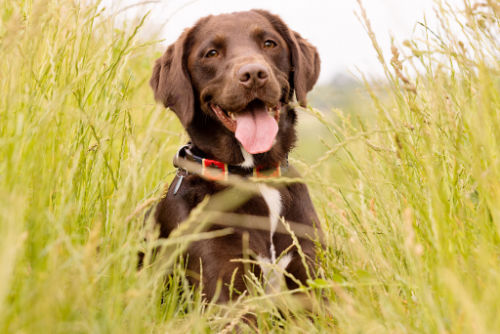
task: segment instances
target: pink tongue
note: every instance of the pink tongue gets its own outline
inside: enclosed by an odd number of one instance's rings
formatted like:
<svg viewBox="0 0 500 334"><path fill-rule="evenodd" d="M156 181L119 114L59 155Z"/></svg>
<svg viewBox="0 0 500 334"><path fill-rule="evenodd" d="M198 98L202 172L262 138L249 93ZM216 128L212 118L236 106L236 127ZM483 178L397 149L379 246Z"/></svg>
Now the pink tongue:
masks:
<svg viewBox="0 0 500 334"><path fill-rule="evenodd" d="M266 152L270 150L272 146L278 130L278 125L274 118L269 115L265 106L260 106L239 114L236 117L236 127L235 136L243 146L248 153L253 154Z"/></svg>

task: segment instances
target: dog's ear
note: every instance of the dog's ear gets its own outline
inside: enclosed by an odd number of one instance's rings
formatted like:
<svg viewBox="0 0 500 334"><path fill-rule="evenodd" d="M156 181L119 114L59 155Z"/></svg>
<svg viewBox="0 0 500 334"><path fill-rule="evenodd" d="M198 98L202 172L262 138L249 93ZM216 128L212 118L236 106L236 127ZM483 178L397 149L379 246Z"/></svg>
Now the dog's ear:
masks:
<svg viewBox="0 0 500 334"><path fill-rule="evenodd" d="M281 35L285 40L291 52L291 63L292 67L291 80L291 84L295 92L297 100L301 106L305 107L307 104L306 95L314 86L318 78L320 70L320 60L319 55L315 47L297 33L293 31L283 22L279 16L270 13L264 10L253 10L265 17Z"/></svg>
<svg viewBox="0 0 500 334"><path fill-rule="evenodd" d="M187 127L192 120L194 113L194 94L189 74L187 68L185 58L188 36L190 31L186 30L174 44L170 45L162 57L156 60L152 76L150 80L150 86L152 87L156 101L162 102L164 106L173 110L177 115L184 127Z"/></svg>
<svg viewBox="0 0 500 334"><path fill-rule="evenodd" d="M307 104L306 95L314 86L319 76L320 70L320 59L316 48L298 34L298 33L292 32L295 39L295 43L292 43L291 51L292 55L292 64L294 72L293 74L294 86L296 97L301 106L306 107Z"/></svg>

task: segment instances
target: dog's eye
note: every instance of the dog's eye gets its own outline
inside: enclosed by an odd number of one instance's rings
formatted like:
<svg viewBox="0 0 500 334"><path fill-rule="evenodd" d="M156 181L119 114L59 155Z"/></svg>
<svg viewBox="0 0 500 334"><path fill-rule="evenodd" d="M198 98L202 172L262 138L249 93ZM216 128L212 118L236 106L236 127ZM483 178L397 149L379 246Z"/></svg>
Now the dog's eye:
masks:
<svg viewBox="0 0 500 334"><path fill-rule="evenodd" d="M212 49L208 51L205 55L206 59L207 58L217 57L219 54L218 50Z"/></svg>
<svg viewBox="0 0 500 334"><path fill-rule="evenodd" d="M273 48L277 46L277 43L272 40L266 40L264 43L264 48Z"/></svg>

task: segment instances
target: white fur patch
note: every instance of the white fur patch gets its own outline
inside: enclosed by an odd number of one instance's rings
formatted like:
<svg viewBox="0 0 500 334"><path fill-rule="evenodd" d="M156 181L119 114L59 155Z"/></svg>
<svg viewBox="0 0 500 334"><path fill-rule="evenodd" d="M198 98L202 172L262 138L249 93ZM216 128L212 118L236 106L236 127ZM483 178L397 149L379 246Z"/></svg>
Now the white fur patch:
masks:
<svg viewBox="0 0 500 334"><path fill-rule="evenodd" d="M269 236L270 238L270 258L259 255L256 259L262 263L261 268L263 273L266 293L275 292L280 291L281 285L284 279L283 272L289 264L292 259L291 254L285 254L277 262L275 246L273 241L273 237L279 221L282 209L282 201L280 192L276 189L263 184L258 184L259 190L267 205L269 210L270 232ZM242 152L245 158L245 153L249 154L242 148Z"/></svg>
<svg viewBox="0 0 500 334"><path fill-rule="evenodd" d="M249 153L242 147L240 145L241 152L243 156L244 160L243 162L239 164L239 166L247 168L252 168L254 167L254 163L253 156Z"/></svg>
<svg viewBox="0 0 500 334"><path fill-rule="evenodd" d="M285 254L275 265L269 258L265 257L258 256L257 258L258 262L262 263L261 267L264 279L265 285L265 289L266 293L278 292L279 291L284 278L283 273L286 269L292 259L291 254Z"/></svg>
<svg viewBox="0 0 500 334"><path fill-rule="evenodd" d="M277 226L279 220L282 207L281 196L278 190L270 187L263 184L259 184L259 189L269 209L270 229L270 248L271 260L274 264L276 260L276 254L274 245L273 240L273 236L276 230Z"/></svg>

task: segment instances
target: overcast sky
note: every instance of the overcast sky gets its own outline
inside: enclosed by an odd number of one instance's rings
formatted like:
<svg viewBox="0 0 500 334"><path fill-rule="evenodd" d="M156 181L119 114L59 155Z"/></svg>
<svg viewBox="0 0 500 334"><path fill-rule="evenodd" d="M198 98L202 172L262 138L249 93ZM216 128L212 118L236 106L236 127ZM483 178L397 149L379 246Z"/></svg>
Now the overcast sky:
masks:
<svg viewBox="0 0 500 334"><path fill-rule="evenodd" d="M148 31L161 31L159 36L163 39L165 46L175 41L182 31L193 24L196 20L206 15L260 8L268 10L281 16L290 27L295 30L317 47L322 61L322 70L319 82L328 82L336 73L349 72L357 74L359 68L363 73L373 76L381 73L375 54L366 33L354 13L359 10L356 0L245 0L168 0L160 1L104 0L103 5L113 10L117 10L138 3L144 3L122 12L121 16L141 14L151 10L147 23ZM433 0L364 0L363 2L379 42L386 52L390 51L390 36L394 36L397 41L401 41L412 36L413 31L423 28L416 25L416 21L422 21L425 13L432 27L435 23L431 21ZM462 0L450 0L450 2L460 4Z"/></svg>

